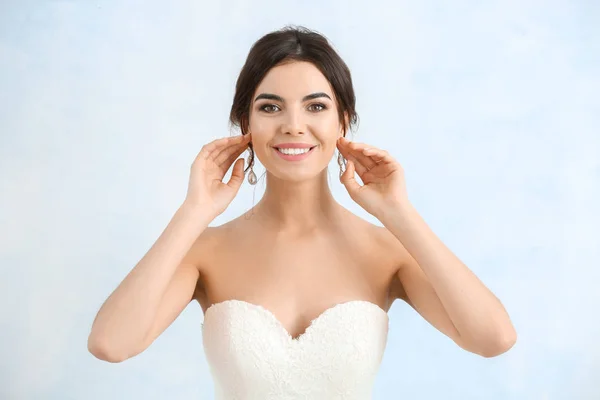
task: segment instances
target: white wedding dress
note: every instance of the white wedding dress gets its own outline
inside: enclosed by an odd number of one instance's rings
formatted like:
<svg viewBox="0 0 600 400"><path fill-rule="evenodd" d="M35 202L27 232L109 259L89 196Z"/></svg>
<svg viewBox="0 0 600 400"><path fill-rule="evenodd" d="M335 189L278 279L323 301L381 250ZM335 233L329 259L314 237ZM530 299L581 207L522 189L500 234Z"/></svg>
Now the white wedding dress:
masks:
<svg viewBox="0 0 600 400"><path fill-rule="evenodd" d="M228 300L213 305L206 310L202 328L204 349L214 381L216 398L220 400L312 399L317 400L349 399L364 400L371 399L374 380L379 368L387 342L388 326L388 314L372 302L356 300L338 304L328 309L312 321L304 333L297 338L293 338L271 312L261 306L238 300Z"/></svg>

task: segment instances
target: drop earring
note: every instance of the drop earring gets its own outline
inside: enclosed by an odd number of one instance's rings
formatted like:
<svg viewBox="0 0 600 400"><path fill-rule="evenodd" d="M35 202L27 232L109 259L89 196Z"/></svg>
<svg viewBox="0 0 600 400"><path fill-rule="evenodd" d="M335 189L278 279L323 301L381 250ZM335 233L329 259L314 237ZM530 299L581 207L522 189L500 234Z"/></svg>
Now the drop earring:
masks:
<svg viewBox="0 0 600 400"><path fill-rule="evenodd" d="M254 185L257 183L257 179L256 174L255 174L253 169L254 163L254 157L252 157L252 159L248 175L247 179L250 185ZM250 155L253 155L252 151L251 153L250 151ZM250 132L246 133L248 134L252 133ZM249 146L251 143L252 142L249 142Z"/></svg>
<svg viewBox="0 0 600 400"><path fill-rule="evenodd" d="M339 166L340 171L339 176L341 179L343 172L344 174L345 166L345 160L341 153L341 152L338 151L338 157L337 161Z"/></svg>
<svg viewBox="0 0 600 400"><path fill-rule="evenodd" d="M253 162L252 164L249 171L247 181L248 179L249 184L254 185L257 183L257 179L256 175L253 170Z"/></svg>

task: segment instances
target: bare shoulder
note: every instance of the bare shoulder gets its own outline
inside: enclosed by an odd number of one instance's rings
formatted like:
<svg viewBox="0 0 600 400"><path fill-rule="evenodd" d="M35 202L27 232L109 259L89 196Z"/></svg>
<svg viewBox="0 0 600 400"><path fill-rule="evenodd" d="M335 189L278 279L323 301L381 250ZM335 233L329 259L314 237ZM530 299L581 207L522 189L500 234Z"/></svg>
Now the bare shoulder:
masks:
<svg viewBox="0 0 600 400"><path fill-rule="evenodd" d="M202 275L207 273L211 267L215 264L215 260L219 253L228 247L233 235L239 228L239 220L243 217L239 217L220 225L207 227L197 238L191 248L186 257L190 264L194 264L199 270Z"/></svg>
<svg viewBox="0 0 600 400"><path fill-rule="evenodd" d="M391 264L393 267L393 273L390 288L390 294L393 299L400 299L406 302L408 302L407 294L404 285L400 279L400 276L399 272L406 266L415 262L413 258L404 246L401 241L392 234L386 227L379 227L379 233L381 240L382 251L387 252Z"/></svg>
<svg viewBox="0 0 600 400"><path fill-rule="evenodd" d="M356 231L363 232L365 236L369 238L368 242L370 246L374 246L379 250L384 250L388 252L396 249L397 245L395 242L399 242L385 226L378 225L360 217L348 211L349 216L346 221Z"/></svg>
<svg viewBox="0 0 600 400"><path fill-rule="evenodd" d="M194 292L193 297L203 308L206 304L206 277L210 275L212 266L215 264L215 259L222 246L226 236L225 230L229 227L221 225L222 226L209 226L199 235L186 255L183 263L192 265L197 269L199 274Z"/></svg>
<svg viewBox="0 0 600 400"><path fill-rule="evenodd" d="M388 287L391 300L398 299L406 300L406 293L398 274L402 267L411 261L412 257L403 245L385 226L377 225L356 216L358 220L355 223L362 225L364 230L369 236L368 243L373 252L373 265L382 276L387 276L389 279Z"/></svg>
<svg viewBox="0 0 600 400"><path fill-rule="evenodd" d="M214 227L209 226L197 237L192 246L186 255L182 263L191 264L197 267L201 272L208 265L209 265L217 246L221 242L222 230L220 226Z"/></svg>
<svg viewBox="0 0 600 400"><path fill-rule="evenodd" d="M406 249L400 241L384 226L376 226L380 243L384 251L388 252L396 261L399 267L400 267L407 262L410 255Z"/></svg>
<svg viewBox="0 0 600 400"><path fill-rule="evenodd" d="M378 225L360 217L347 210L347 216L344 223L347 226L343 229L353 232L357 240L357 243L361 243L365 245L365 249L372 255L377 258L376 262L381 265L385 265L385 269L398 268L402 263L405 256L405 250L402 245L392 233L384 226Z"/></svg>

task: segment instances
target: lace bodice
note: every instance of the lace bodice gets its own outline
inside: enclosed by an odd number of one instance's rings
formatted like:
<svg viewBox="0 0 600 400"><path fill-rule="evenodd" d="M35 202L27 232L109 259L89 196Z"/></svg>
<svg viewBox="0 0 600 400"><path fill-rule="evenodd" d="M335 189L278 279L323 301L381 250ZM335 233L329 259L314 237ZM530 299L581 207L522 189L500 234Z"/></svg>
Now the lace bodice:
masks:
<svg viewBox="0 0 600 400"><path fill-rule="evenodd" d="M213 305L206 310L202 327L204 349L214 381L216 399L223 400L312 399L347 399L366 400L371 398L372 387L382 359L387 340L388 326L388 317L386 312L374 303L358 300L338 304L328 309L312 321L304 333L294 339L272 313L263 307L240 300L228 300Z"/></svg>

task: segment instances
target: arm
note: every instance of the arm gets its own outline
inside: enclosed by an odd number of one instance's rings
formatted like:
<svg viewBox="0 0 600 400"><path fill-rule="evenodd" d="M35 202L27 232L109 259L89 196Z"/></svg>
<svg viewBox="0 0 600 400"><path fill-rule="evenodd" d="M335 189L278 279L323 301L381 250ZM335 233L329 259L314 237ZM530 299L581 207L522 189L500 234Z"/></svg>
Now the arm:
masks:
<svg viewBox="0 0 600 400"><path fill-rule="evenodd" d="M171 324L192 299L199 275L199 271L193 256L194 245L206 235L205 230L212 219L200 209L182 206L177 211L170 222L156 242L102 305L94 321L88 340L88 349L97 358L111 362L121 362L142 352Z"/></svg>
<svg viewBox="0 0 600 400"><path fill-rule="evenodd" d="M462 348L485 357L493 357L508 351L516 341L516 332L504 307L491 291L452 253L430 229L411 205L393 208L381 221L398 240L407 261L399 268L398 277L406 293L406 301L430 323L457 343Z"/></svg>

